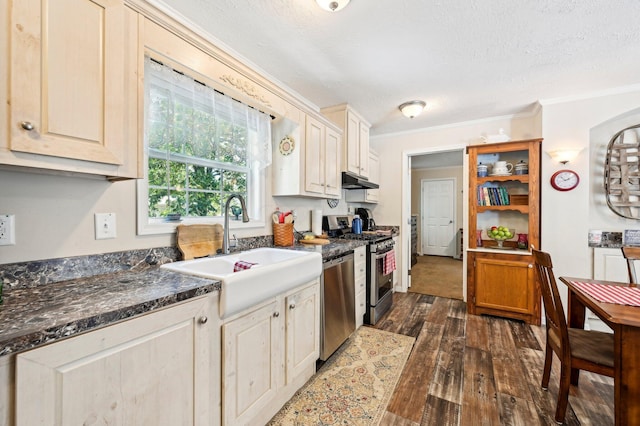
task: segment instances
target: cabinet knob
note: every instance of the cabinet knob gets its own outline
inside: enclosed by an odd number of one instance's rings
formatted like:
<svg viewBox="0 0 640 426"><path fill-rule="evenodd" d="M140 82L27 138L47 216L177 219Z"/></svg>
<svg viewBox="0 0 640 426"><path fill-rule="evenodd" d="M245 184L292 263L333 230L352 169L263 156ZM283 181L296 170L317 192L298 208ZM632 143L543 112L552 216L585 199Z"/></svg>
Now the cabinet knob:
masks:
<svg viewBox="0 0 640 426"><path fill-rule="evenodd" d="M296 306L295 303L291 303L289 306L289 309L295 309Z"/></svg>
<svg viewBox="0 0 640 426"><path fill-rule="evenodd" d="M32 123L27 121L23 121L22 123L21 121L21 127L25 130L30 131L34 130L34 127Z"/></svg>
<svg viewBox="0 0 640 426"><path fill-rule="evenodd" d="M533 268L533 264L528 264L528 268L531 269Z"/></svg>
<svg viewBox="0 0 640 426"><path fill-rule="evenodd" d="M206 324L208 320L207 316L203 316L199 318L199 320L200 324Z"/></svg>
<svg viewBox="0 0 640 426"><path fill-rule="evenodd" d="M279 311L278 313L277 311L273 313L273 317L277 317L275 318L279 317L280 313L279 315Z"/></svg>

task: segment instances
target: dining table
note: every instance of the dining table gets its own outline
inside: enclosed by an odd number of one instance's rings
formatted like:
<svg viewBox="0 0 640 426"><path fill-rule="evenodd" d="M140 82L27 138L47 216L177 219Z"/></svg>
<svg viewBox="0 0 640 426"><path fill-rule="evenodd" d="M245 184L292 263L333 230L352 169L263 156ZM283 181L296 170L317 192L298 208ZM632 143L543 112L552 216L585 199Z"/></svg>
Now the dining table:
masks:
<svg viewBox="0 0 640 426"><path fill-rule="evenodd" d="M614 337L614 385L615 425L620 426L640 425L640 288L633 284L610 281L568 277L560 277L561 281L568 286L568 326L572 328L584 328L586 309L591 311L613 330ZM579 370L574 369L571 373L571 384L578 385Z"/></svg>

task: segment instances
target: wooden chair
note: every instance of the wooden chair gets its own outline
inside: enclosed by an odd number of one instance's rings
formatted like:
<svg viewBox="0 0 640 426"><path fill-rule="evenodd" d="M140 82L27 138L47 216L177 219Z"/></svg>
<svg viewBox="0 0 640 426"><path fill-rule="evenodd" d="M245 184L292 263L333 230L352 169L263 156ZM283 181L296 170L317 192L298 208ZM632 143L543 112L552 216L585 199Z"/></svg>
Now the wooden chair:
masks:
<svg viewBox="0 0 640 426"><path fill-rule="evenodd" d="M568 403L568 396L572 370L585 370L611 377L614 377L614 339L613 334L596 331L568 328L564 310L555 279L551 258L548 253L533 249L536 273L536 277L540 286L545 310L546 322L546 337L545 360L541 387L547 391L549 382L553 357L553 352L557 354L561 364L558 398L555 416L556 422L563 424ZM577 374L575 376L575 385L577 385Z"/></svg>
<svg viewBox="0 0 640 426"><path fill-rule="evenodd" d="M634 261L640 260L640 247L622 247L622 252L627 262L627 266L629 278L629 282L632 284L638 284L636 273L634 265Z"/></svg>

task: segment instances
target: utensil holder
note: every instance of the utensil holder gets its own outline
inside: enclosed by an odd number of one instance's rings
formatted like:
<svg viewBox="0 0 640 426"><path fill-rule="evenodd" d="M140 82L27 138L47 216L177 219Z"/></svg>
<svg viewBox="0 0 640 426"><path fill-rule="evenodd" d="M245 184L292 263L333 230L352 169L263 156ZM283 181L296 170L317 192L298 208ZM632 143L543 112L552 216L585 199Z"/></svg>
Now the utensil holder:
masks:
<svg viewBox="0 0 640 426"><path fill-rule="evenodd" d="M294 228L293 223L277 224L273 223L273 228L274 246L294 246Z"/></svg>

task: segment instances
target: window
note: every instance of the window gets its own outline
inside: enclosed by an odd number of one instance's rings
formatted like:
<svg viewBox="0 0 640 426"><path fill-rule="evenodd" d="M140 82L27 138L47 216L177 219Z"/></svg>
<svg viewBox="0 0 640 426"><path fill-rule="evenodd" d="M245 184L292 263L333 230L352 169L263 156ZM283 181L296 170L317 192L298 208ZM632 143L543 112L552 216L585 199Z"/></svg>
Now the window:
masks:
<svg viewBox="0 0 640 426"><path fill-rule="evenodd" d="M172 232L176 222L169 221L172 215L180 215L182 222L196 221L200 223L221 221L224 216L223 207L230 194L240 194L245 198L250 219L262 223L264 219L264 170L271 162L271 148L270 117L156 61L145 56L145 179L138 185L139 234ZM232 218L241 212L239 203L231 208Z"/></svg>

